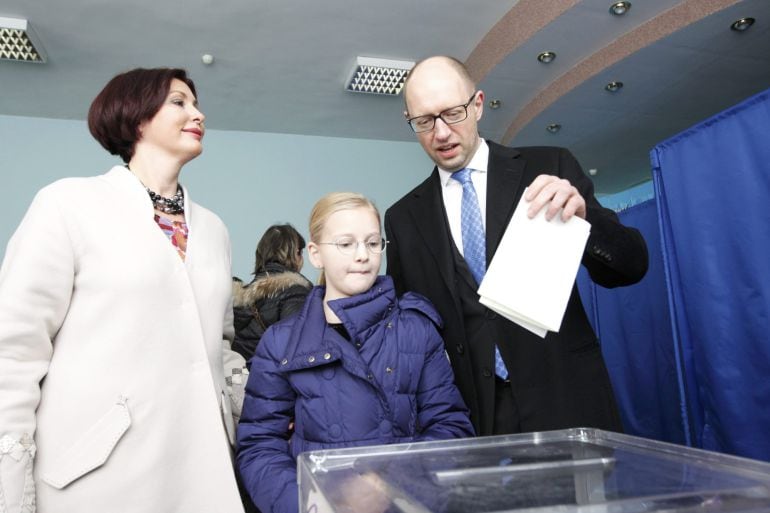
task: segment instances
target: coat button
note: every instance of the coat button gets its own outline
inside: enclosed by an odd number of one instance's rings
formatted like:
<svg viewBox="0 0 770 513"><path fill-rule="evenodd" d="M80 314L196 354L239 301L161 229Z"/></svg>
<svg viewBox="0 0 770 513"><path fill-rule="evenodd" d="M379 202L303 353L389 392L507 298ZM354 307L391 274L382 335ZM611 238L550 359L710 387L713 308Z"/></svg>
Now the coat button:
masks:
<svg viewBox="0 0 770 513"><path fill-rule="evenodd" d="M390 367L386 367L386 373L392 373L393 371L394 370Z"/></svg>
<svg viewBox="0 0 770 513"><path fill-rule="evenodd" d="M485 368L482 373L484 377L488 378L492 377L492 373L490 369L486 368Z"/></svg>
<svg viewBox="0 0 770 513"><path fill-rule="evenodd" d="M342 431L341 427L337 424L333 424L328 428L328 432L331 438L338 438L342 435Z"/></svg>
<svg viewBox="0 0 770 513"><path fill-rule="evenodd" d="M331 354L327 352L323 356L324 360L329 360L331 358Z"/></svg>
<svg viewBox="0 0 770 513"><path fill-rule="evenodd" d="M457 344L456 347L456 352L461 355L464 354L464 348L463 344Z"/></svg>
<svg viewBox="0 0 770 513"><path fill-rule="evenodd" d="M382 435L386 435L390 434L392 430L392 426L391 422L387 420L382 420L379 427L380 432Z"/></svg>
<svg viewBox="0 0 770 513"><path fill-rule="evenodd" d="M372 373L368 373L367 376L367 377L371 382L374 378L374 377Z"/></svg>
<svg viewBox="0 0 770 513"><path fill-rule="evenodd" d="M310 356L309 358L308 356L308 361L309 363L313 363L315 361L315 357L314 356Z"/></svg>
<svg viewBox="0 0 770 513"><path fill-rule="evenodd" d="M489 320L495 319L497 316L497 314L491 310L487 309L486 308L485 314L485 318Z"/></svg>
<svg viewBox="0 0 770 513"><path fill-rule="evenodd" d="M287 365L288 363L288 359L284 358L281 362L281 365Z"/></svg>
<svg viewBox="0 0 770 513"><path fill-rule="evenodd" d="M386 327L389 329L392 328L392 322L388 322Z"/></svg>

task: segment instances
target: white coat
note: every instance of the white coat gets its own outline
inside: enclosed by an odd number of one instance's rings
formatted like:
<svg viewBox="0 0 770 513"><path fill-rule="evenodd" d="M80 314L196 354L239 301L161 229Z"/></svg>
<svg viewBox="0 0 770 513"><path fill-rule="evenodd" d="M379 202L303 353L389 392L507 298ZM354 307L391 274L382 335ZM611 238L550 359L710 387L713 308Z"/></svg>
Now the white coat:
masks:
<svg viewBox="0 0 770 513"><path fill-rule="evenodd" d="M33 511L36 497L38 513L172 512L228 513L242 511L233 471L228 430L233 427L223 372L223 347L232 336L230 244L226 228L216 215L190 201L185 189L185 209L189 232L186 257L183 261L153 218L153 206L139 180L124 167L116 166L103 176L63 179L40 190L8 246L0 278L0 512Z"/></svg>

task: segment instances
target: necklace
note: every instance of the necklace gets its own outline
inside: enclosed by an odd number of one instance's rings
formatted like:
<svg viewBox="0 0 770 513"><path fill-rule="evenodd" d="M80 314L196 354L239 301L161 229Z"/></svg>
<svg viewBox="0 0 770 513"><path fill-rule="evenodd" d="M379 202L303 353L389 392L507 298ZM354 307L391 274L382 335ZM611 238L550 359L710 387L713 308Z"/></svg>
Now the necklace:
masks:
<svg viewBox="0 0 770 513"><path fill-rule="evenodd" d="M167 198L158 194L146 187L149 196L153 203L155 209L170 215L180 214L184 214L184 194L181 187L177 185L177 191L172 198Z"/></svg>
<svg viewBox="0 0 770 513"><path fill-rule="evenodd" d="M170 215L180 214L184 214L184 193L181 186L177 185L177 190L173 197L169 198L164 197L156 193L149 188L145 186L145 188L153 204L155 209ZM133 173L128 164L123 165ZM144 185L141 180L138 181Z"/></svg>

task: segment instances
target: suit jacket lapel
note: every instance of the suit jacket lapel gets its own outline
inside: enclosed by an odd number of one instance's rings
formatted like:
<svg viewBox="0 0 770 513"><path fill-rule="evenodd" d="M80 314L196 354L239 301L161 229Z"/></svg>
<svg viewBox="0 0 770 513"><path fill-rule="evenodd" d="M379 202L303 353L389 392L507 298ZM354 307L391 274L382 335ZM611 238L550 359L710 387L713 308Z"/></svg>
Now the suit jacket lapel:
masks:
<svg viewBox="0 0 770 513"><path fill-rule="evenodd" d="M440 181L437 169L434 167L432 175L414 193L416 201L412 202L411 213L414 224L429 250L438 264L438 269L449 290L455 295L454 270L452 255L453 249L447 225L446 216L440 186Z"/></svg>
<svg viewBox="0 0 770 513"><path fill-rule="evenodd" d="M487 184L486 221L486 257L488 266L498 246L523 191L522 180L525 162L517 150L488 142L490 150Z"/></svg>

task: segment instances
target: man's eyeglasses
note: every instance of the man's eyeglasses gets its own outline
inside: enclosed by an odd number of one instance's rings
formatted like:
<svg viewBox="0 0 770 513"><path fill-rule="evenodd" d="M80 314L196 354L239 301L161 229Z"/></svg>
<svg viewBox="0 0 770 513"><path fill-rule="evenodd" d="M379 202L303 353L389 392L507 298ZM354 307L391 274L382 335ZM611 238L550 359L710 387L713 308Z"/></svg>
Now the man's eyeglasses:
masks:
<svg viewBox="0 0 770 513"><path fill-rule="evenodd" d="M407 122L415 133L420 133L429 131L434 128L436 119L441 118L444 123L449 125L458 123L467 119L467 108L474 99L478 91L475 91L465 104L446 109L437 115L423 115L407 119Z"/></svg>
<svg viewBox="0 0 770 513"><path fill-rule="evenodd" d="M379 237L373 237L363 241L358 241L350 237L343 237L331 242L319 242L318 245L334 245L342 254L349 255L354 255L358 249L359 244L363 244L367 251L371 254L380 254L384 252L388 241L386 239Z"/></svg>

